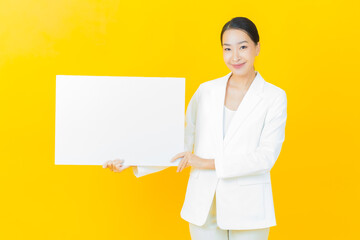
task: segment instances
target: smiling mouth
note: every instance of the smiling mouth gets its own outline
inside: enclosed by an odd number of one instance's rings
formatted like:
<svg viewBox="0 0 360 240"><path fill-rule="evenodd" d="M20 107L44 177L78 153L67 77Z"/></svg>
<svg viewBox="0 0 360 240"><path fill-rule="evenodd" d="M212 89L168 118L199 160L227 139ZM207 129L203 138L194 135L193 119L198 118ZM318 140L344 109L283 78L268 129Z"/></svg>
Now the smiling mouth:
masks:
<svg viewBox="0 0 360 240"><path fill-rule="evenodd" d="M237 65L233 64L234 67L240 67L244 65L246 63L241 63L243 64L235 64Z"/></svg>

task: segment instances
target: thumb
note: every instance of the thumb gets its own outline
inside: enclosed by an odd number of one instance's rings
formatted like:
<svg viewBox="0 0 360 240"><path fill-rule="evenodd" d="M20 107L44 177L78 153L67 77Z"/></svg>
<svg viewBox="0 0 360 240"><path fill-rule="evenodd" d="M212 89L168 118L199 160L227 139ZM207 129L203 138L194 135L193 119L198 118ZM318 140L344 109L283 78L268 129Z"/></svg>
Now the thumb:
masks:
<svg viewBox="0 0 360 240"><path fill-rule="evenodd" d="M107 168L107 166L109 162L110 161L106 161L102 166L103 168Z"/></svg>

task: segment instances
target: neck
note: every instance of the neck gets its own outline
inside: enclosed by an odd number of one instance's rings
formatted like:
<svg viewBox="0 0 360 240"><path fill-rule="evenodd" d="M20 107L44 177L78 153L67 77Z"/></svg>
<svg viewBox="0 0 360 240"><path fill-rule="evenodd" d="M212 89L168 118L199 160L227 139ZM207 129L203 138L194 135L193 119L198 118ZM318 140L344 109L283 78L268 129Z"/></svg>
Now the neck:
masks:
<svg viewBox="0 0 360 240"><path fill-rule="evenodd" d="M235 75L233 72L231 75L228 83L231 87L240 88L246 88L249 86L250 86L256 75L256 74L255 70L249 72L244 75Z"/></svg>

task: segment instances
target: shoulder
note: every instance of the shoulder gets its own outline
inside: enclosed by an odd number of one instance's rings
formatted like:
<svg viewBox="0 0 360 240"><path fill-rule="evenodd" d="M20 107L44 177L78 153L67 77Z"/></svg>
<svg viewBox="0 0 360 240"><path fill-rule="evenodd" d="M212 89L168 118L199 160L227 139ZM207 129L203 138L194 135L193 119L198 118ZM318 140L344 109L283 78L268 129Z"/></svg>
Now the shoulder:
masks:
<svg viewBox="0 0 360 240"><path fill-rule="evenodd" d="M222 83L227 80L224 77L227 77L225 76L223 77L220 77L215 79L209 80L200 84L194 94L193 97L195 97L195 99L198 99L207 95L213 91L221 87L221 83Z"/></svg>
<svg viewBox="0 0 360 240"><path fill-rule="evenodd" d="M270 109L280 109L287 108L287 96L285 90L269 82L264 81L263 92L263 97L265 101Z"/></svg>
<svg viewBox="0 0 360 240"><path fill-rule="evenodd" d="M209 80L205 82L201 83L198 89L202 92L211 91L213 89L219 88L220 87L225 85L228 75L230 75L230 73L226 75L221 77Z"/></svg>
<svg viewBox="0 0 360 240"><path fill-rule="evenodd" d="M286 97L287 98L285 90L274 84L269 81L265 80L260 74L260 78L262 79L263 85L263 92L262 90L263 96L266 100L267 98L267 102L272 102L276 100L277 99L279 99L283 101L286 101Z"/></svg>
<svg viewBox="0 0 360 240"><path fill-rule="evenodd" d="M269 82L265 81L264 80L264 85L263 92L265 96L266 97L275 98L282 97L286 97L286 91L281 88Z"/></svg>

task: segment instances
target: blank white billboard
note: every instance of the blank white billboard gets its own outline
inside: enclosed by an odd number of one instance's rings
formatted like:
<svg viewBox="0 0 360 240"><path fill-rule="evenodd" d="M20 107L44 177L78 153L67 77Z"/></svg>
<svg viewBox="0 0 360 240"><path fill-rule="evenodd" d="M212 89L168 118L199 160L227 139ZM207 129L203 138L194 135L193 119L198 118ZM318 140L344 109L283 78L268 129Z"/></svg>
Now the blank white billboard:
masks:
<svg viewBox="0 0 360 240"><path fill-rule="evenodd" d="M154 166L177 166L180 161L170 162L171 158L177 154L184 151L185 78L151 77L128 77L56 75L56 82L55 142L55 164L70 165L102 165L105 161L119 158L125 160L125 165Z"/></svg>

